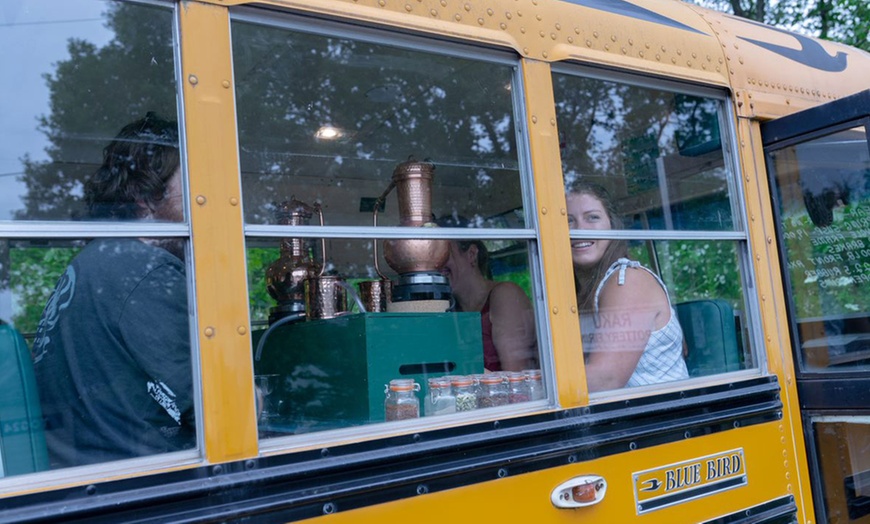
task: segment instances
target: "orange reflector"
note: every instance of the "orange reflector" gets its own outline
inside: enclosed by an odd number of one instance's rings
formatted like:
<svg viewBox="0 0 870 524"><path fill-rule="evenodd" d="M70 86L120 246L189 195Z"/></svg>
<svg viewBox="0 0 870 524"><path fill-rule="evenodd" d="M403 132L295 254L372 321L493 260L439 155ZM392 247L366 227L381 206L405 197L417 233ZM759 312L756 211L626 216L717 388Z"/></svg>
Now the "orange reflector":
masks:
<svg viewBox="0 0 870 524"><path fill-rule="evenodd" d="M580 485L572 488L572 494L574 502L583 503L590 503L595 501L596 497L596 483L589 483Z"/></svg>

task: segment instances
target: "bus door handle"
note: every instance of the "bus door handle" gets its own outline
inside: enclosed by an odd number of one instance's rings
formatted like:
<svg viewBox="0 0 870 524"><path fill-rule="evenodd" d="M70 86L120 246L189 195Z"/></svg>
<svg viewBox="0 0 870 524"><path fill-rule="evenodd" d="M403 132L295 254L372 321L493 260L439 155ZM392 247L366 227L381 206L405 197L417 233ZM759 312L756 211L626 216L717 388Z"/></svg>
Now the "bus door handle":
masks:
<svg viewBox="0 0 870 524"><path fill-rule="evenodd" d="M554 506L567 509L583 507L596 504L604 498L607 486L606 481L603 477L595 475L586 475L573 478L561 484L554 489L551 494L551 500Z"/></svg>

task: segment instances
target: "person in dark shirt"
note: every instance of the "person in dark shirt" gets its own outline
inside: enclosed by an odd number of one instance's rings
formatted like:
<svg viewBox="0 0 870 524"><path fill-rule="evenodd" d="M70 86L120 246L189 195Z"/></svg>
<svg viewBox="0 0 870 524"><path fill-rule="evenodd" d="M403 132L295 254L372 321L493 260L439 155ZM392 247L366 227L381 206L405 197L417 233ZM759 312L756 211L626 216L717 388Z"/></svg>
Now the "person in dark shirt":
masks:
<svg viewBox="0 0 870 524"><path fill-rule="evenodd" d="M45 435L52 469L137 457L192 448L196 445L187 290L183 259L185 243L180 239L100 238L90 241L67 267L45 307L33 346L34 366L45 422ZM179 222L184 220L177 124L151 114L125 127L104 150L103 164L85 184L85 195L91 219Z"/></svg>

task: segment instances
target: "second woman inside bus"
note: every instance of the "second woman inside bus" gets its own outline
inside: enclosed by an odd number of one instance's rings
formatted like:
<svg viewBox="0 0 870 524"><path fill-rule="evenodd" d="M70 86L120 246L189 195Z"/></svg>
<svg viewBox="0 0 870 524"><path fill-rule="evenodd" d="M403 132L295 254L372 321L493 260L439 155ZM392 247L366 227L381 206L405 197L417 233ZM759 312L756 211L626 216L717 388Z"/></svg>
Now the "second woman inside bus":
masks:
<svg viewBox="0 0 870 524"><path fill-rule="evenodd" d="M683 335L675 311L672 307L664 284L653 272L636 261L629 260L627 242L620 240L588 239L571 239L571 245L578 304L581 316L588 388L590 392L653 384L689 378L683 355ZM573 229L594 230L622 229L622 222L607 191L603 187L578 181L569 187L566 196L569 227Z"/></svg>
<svg viewBox="0 0 870 524"><path fill-rule="evenodd" d="M477 311L481 313L481 326L485 369L490 372L501 371L519 371L538 367L537 343L533 309L530 300L520 286L510 281L493 281L489 266L489 255L486 246L479 240L450 241L449 259L440 270L448 277L458 311L472 312ZM445 216L435 222L442 227L468 227L468 220L461 217Z"/></svg>

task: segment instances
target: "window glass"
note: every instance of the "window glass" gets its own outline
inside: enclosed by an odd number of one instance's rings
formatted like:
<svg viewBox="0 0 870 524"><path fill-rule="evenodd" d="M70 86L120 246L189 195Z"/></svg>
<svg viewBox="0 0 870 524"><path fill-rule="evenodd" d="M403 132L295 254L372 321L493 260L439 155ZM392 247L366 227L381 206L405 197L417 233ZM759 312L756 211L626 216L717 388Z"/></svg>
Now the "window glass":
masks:
<svg viewBox="0 0 870 524"><path fill-rule="evenodd" d="M734 195L729 191L731 175L720 138L721 100L556 73L554 81L573 263L588 385L591 392L658 384L755 367L749 340L747 306L744 301L740 235L735 235Z"/></svg>
<svg viewBox="0 0 870 524"><path fill-rule="evenodd" d="M803 370L810 372L831 372L867 369L870 364L870 237L870 158L865 127L856 127L775 151L768 158L773 177L783 252L787 263L786 276L790 292L792 318L795 323Z"/></svg>
<svg viewBox="0 0 870 524"><path fill-rule="evenodd" d="M625 221L625 229L709 230L716 231L734 230L733 201L728 189L729 171L725 164L720 131L720 101L702 97L628 85L596 79L557 74L553 78L563 169L566 183L581 179L611 187Z"/></svg>
<svg viewBox="0 0 870 524"><path fill-rule="evenodd" d="M525 213L513 108L515 62L465 53L447 56L349 38L309 34L285 27L270 27L239 19L232 24L251 315L255 329L252 339L262 437L273 437L501 406L527 405L545 396L540 371L535 309L540 300L532 275L537 249Z"/></svg>
<svg viewBox="0 0 870 524"><path fill-rule="evenodd" d="M84 181L100 166L103 149L122 127L152 112L169 120L176 120L176 87L174 69L171 10L154 6L93 0L70 0L59 4L50 0L23 0L15 3L18 8L5 11L6 21L0 28L0 44L5 49L24 49L28 52L7 53L0 67L0 109L4 122L0 134L0 220L81 220L90 218L84 199ZM175 130L160 130L172 141Z"/></svg>
<svg viewBox="0 0 870 524"><path fill-rule="evenodd" d="M824 503L824 512L828 522L849 522L865 520L870 511L870 455L866 451L870 445L870 421L867 417L847 416L816 416L811 419L812 432L815 437L816 456L818 457L821 489L820 498Z"/></svg>
<svg viewBox="0 0 870 524"><path fill-rule="evenodd" d="M27 49L26 53L7 53L0 65L0 111L4 116L0 154L0 219L6 226L0 236L0 361L13 364L0 377L1 462L4 476L104 462L196 448L188 291L183 169L176 102L172 5L87 1L24 0L5 12L0 41L7 49ZM69 230L45 225L78 220L74 239Z"/></svg>
<svg viewBox="0 0 870 524"><path fill-rule="evenodd" d="M523 205L511 97L512 67L451 56L434 55L342 38L313 35L236 21L233 25L233 51L236 80L242 178L246 222L250 224L275 224L277 205L295 195L307 203L321 202L326 225L372 226L372 205L387 188L396 165L411 158L431 161L436 167L431 185L432 207L437 216L460 213L480 227L523 227ZM400 225L400 211L393 198L379 212L379 225ZM518 210L519 221L504 222L503 216Z"/></svg>

